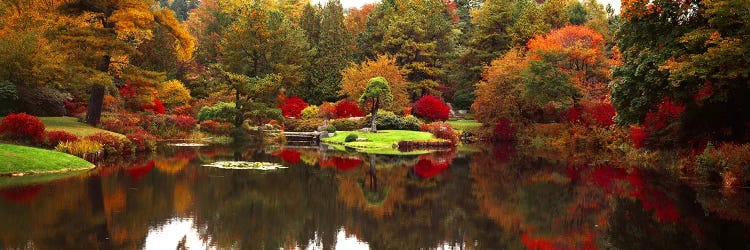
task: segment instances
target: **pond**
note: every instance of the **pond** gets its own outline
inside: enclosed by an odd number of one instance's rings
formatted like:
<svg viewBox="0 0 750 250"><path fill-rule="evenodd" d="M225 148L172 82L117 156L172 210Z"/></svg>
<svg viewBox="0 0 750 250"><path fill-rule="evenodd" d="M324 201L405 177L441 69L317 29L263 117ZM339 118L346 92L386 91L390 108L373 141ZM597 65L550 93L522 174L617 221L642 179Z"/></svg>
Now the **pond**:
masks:
<svg viewBox="0 0 750 250"><path fill-rule="evenodd" d="M61 249L206 249L592 249L750 249L750 199L746 188L730 193L712 187L696 188L686 185L685 181L657 171L621 167L613 163L583 164L561 158L517 152L511 147L481 146L469 151L440 152L421 156L373 156L314 148L289 148L270 150L247 148L234 150L224 146L170 147L151 157L115 163L104 163L96 170L54 181L0 188L0 248ZM279 163L289 168L268 171L221 169L204 165L225 160L243 160Z"/></svg>

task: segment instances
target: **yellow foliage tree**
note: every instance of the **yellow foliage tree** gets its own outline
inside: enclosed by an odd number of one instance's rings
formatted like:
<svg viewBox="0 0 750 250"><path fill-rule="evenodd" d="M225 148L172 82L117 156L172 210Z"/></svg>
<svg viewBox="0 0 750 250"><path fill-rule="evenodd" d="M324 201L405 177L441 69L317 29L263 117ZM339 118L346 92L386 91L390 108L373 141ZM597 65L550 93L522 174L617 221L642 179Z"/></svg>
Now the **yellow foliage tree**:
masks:
<svg viewBox="0 0 750 250"><path fill-rule="evenodd" d="M181 105L186 103L191 100L190 91L178 80L170 80L160 84L157 91L159 99L165 104L171 106L176 106Z"/></svg>
<svg viewBox="0 0 750 250"><path fill-rule="evenodd" d="M389 105L384 106L383 108L390 111L398 112L402 112L404 108L409 106L410 101L407 91L407 82L404 76L407 72L397 66L395 58L388 55L379 55L376 60L368 60L358 64L351 63L347 68L342 71L342 85L339 94L347 96L350 100L358 100L363 93L367 85L369 80L375 77L381 76L387 80L393 96L393 102Z"/></svg>

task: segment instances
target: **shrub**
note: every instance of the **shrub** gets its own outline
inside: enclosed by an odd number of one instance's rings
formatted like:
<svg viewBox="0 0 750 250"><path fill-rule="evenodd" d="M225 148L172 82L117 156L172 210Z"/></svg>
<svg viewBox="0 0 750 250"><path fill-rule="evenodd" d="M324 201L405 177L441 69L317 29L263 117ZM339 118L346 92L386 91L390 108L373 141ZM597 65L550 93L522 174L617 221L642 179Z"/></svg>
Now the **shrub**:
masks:
<svg viewBox="0 0 750 250"><path fill-rule="evenodd" d="M51 131L46 133L46 137L44 141L44 145L53 148L55 147L62 142L73 142L78 140L77 136L64 131Z"/></svg>
<svg viewBox="0 0 750 250"><path fill-rule="evenodd" d="M348 135L347 135L345 139L345 142L353 142L357 140L358 139L358 135L353 133Z"/></svg>
<svg viewBox="0 0 750 250"><path fill-rule="evenodd" d="M301 113L301 118L305 120L314 119L312 118L317 118L319 113L319 109L318 106L314 105L310 105L302 110Z"/></svg>
<svg viewBox="0 0 750 250"><path fill-rule="evenodd" d="M569 123L579 123L585 126L591 126L606 127L612 125L614 122L613 118L616 114L615 109L608 103L599 103L595 104L577 105L572 107L565 113L565 117Z"/></svg>
<svg viewBox="0 0 750 250"><path fill-rule="evenodd" d="M203 121L212 120L219 122L230 122L234 121L237 112L235 104L233 103L218 102L212 106L207 106L200 109L197 117L199 121Z"/></svg>
<svg viewBox="0 0 750 250"><path fill-rule="evenodd" d="M336 109L336 105L329 102L324 102L319 106L319 110L318 115L320 118L327 119L333 119L337 118Z"/></svg>
<svg viewBox="0 0 750 250"><path fill-rule="evenodd" d="M132 150L136 152L154 151L156 148L156 142L157 138L154 136L144 131L140 131L138 132L130 133L125 136L130 140L132 146Z"/></svg>
<svg viewBox="0 0 750 250"><path fill-rule="evenodd" d="M442 101L436 97L431 95L426 95L421 98L414 103L412 112L418 116L425 119L429 121L446 120L449 118L450 112L450 108Z"/></svg>
<svg viewBox="0 0 750 250"><path fill-rule="evenodd" d="M121 138L110 133L102 132L84 138L84 140L88 140L100 143L103 145L104 150L106 154L111 155L124 154L128 153L132 153L131 143L129 139L125 138Z"/></svg>
<svg viewBox="0 0 750 250"><path fill-rule="evenodd" d="M200 129L205 132L218 135L228 135L232 127L232 124L228 122L219 122L212 120L208 120L200 123Z"/></svg>
<svg viewBox="0 0 750 250"><path fill-rule="evenodd" d="M301 120L297 126L296 129L289 131L310 132L317 131L318 127L322 126L324 124L324 120L320 119L312 119L308 120Z"/></svg>
<svg viewBox="0 0 750 250"><path fill-rule="evenodd" d="M183 104L185 105L178 106L173 108L171 113L177 115L183 115L194 116L192 106L189 104Z"/></svg>
<svg viewBox="0 0 750 250"><path fill-rule="evenodd" d="M363 127L363 124L361 123L361 119L350 119L344 118L346 119L337 119L332 121L331 124L341 131L348 131L357 130Z"/></svg>
<svg viewBox="0 0 750 250"><path fill-rule="evenodd" d="M732 191L750 181L750 144L734 145L736 144L728 143L717 147L709 144L702 154L698 155L695 159L695 171L699 176L712 183L720 182L725 189Z"/></svg>
<svg viewBox="0 0 750 250"><path fill-rule="evenodd" d="M178 80L170 80L159 84L158 89L158 98L163 101L164 104L172 106L181 105L186 103L191 100L190 91Z"/></svg>
<svg viewBox="0 0 750 250"><path fill-rule="evenodd" d="M299 118L302 110L306 108L308 105L304 100L298 97L289 97L284 99L284 100L279 107L282 111L282 115L285 117L292 117Z"/></svg>
<svg viewBox="0 0 750 250"><path fill-rule="evenodd" d="M18 98L15 84L5 80L1 80L0 83L0 117L13 111L13 105Z"/></svg>
<svg viewBox="0 0 750 250"><path fill-rule="evenodd" d="M413 116L402 117L393 113L389 111L382 111L378 112L378 116L376 122L377 126L379 130L407 130L418 131L422 121L417 118ZM368 114L365 118L365 124L371 124L371 114Z"/></svg>
<svg viewBox="0 0 750 250"><path fill-rule="evenodd" d="M153 104L147 105L142 105L141 108L145 111L151 111L157 114L164 114L166 110L165 106L164 105L159 99L156 98L152 100Z"/></svg>
<svg viewBox="0 0 750 250"><path fill-rule="evenodd" d="M103 149L102 143L98 142L88 139L84 139L76 141L62 142L55 147L55 150L61 152L77 156L82 157L86 154L91 153L95 153Z"/></svg>
<svg viewBox="0 0 750 250"><path fill-rule="evenodd" d="M350 100L343 100L336 103L335 108L335 113L337 118L362 117L363 113L359 108L357 102Z"/></svg>
<svg viewBox="0 0 750 250"><path fill-rule="evenodd" d="M37 117L23 113L19 113L17 114L10 114L4 118L0 124L0 132L3 136L11 139L40 141L44 139L44 132L45 126Z"/></svg>
<svg viewBox="0 0 750 250"><path fill-rule="evenodd" d="M337 129L336 128L335 126L331 125L330 125L326 127L325 130L326 132L331 133L335 133Z"/></svg>
<svg viewBox="0 0 750 250"><path fill-rule="evenodd" d="M448 140L454 145L458 144L459 140L459 136L450 124L443 122L432 122L434 123L424 124L420 125L420 130L432 133L432 134L438 138Z"/></svg>
<svg viewBox="0 0 750 250"><path fill-rule="evenodd" d="M171 116L172 119L177 126L179 128L184 131L189 131L195 128L196 124L197 124L197 120L190 116L182 115L178 115L176 116Z"/></svg>
<svg viewBox="0 0 750 250"><path fill-rule="evenodd" d="M493 130L494 135L494 139L498 141L514 141L516 136L516 130L510 120L506 118L501 118L496 124Z"/></svg>
<svg viewBox="0 0 750 250"><path fill-rule="evenodd" d="M69 94L66 94L54 89L45 87L33 87L21 85L17 85L17 93L18 99L13 103L16 112L22 112L38 116L61 116L65 115L66 111L64 104L65 100L69 99Z"/></svg>

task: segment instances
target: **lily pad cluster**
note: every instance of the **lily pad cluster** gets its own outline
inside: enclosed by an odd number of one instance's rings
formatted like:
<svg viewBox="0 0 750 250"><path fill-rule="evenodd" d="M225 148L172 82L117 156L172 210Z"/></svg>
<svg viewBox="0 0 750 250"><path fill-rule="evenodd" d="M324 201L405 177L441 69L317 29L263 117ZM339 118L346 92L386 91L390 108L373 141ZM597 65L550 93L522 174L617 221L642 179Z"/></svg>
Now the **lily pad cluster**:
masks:
<svg viewBox="0 0 750 250"><path fill-rule="evenodd" d="M225 169L241 169L262 170L266 171L271 170L282 169L289 168L282 165L276 163L264 162L258 162L236 161L222 161L216 162L211 164L203 165L204 166L220 168Z"/></svg>

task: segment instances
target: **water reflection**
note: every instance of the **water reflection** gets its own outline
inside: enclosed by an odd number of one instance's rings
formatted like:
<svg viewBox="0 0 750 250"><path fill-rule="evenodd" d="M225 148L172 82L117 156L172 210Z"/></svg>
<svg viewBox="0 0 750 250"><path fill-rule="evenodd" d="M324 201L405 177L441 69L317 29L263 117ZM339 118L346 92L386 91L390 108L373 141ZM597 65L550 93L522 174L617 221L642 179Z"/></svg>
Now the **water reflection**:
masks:
<svg viewBox="0 0 750 250"><path fill-rule="evenodd" d="M695 191L669 175L608 164L592 164L520 152L510 145L501 145L478 153L449 151L417 156L376 156L325 150L320 148L291 148L273 149L210 147L190 148L180 147L168 148L158 155L124 162L105 163L94 171L75 177L46 183L0 188L0 248L78 249L83 248L131 248L170 249L184 246L190 249L216 248L221 249L433 249L437 248L474 249L748 249L748 193L744 191L726 195L708 188ZM235 159L281 163L291 168L265 172L219 169L201 166L215 161Z"/></svg>

